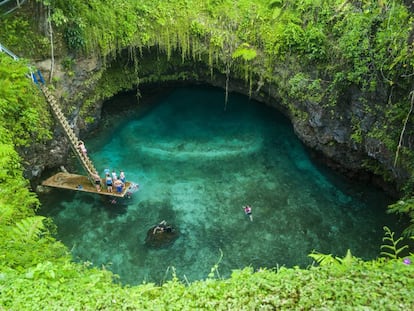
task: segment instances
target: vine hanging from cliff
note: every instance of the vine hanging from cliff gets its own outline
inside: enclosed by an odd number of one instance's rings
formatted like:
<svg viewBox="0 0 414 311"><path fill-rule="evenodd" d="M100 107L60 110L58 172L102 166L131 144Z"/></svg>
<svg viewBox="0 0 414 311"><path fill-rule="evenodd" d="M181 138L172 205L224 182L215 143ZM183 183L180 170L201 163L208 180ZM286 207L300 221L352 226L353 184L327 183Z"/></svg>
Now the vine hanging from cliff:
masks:
<svg viewBox="0 0 414 311"><path fill-rule="evenodd" d="M396 152L394 163L394 168L397 164L398 158L400 150L400 149L402 146L403 139L407 124L412 112L414 104L414 91L411 91L409 96L410 98L410 108L405 120L404 121L403 127L400 134L400 137Z"/></svg>

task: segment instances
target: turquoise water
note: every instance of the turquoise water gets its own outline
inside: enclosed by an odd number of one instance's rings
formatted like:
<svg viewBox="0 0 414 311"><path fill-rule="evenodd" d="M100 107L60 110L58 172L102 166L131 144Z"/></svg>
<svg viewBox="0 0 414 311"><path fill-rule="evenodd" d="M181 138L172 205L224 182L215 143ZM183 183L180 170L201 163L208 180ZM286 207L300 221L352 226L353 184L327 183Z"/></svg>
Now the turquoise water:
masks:
<svg viewBox="0 0 414 311"><path fill-rule="evenodd" d="M179 278L191 281L205 279L214 265L221 259L218 272L221 277L229 276L232 270L245 267L306 266L312 262L307 255L314 250L343 257L349 248L354 255L366 259L378 257L384 225L395 228L395 218L385 214L385 207L389 199L381 192L369 186L351 183L313 162L304 147L294 134L289 121L276 111L240 95L231 94L224 112L224 91L212 88L188 87L174 89L145 104L125 106L135 101L134 95L121 95L110 100L113 108L106 111L100 130L85 140L89 154L102 174L105 168L125 171L127 179L140 185L139 190L129 199L119 200L113 205L109 199L96 195L54 189L49 195L40 197L43 203L42 214L52 217L58 227L58 236L71 250L76 260L90 262L96 266L104 266L120 276L122 283L160 282L170 278L173 267ZM147 230L164 219L179 230L178 239L162 248L152 248L145 245ZM253 222L246 217L242 208L246 203L253 207Z"/></svg>

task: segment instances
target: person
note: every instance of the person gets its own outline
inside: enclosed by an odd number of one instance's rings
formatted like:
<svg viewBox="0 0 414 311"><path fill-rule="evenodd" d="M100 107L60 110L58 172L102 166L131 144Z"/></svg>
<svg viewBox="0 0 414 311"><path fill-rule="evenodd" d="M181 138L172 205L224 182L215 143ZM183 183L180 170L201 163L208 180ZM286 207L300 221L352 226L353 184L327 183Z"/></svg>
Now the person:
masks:
<svg viewBox="0 0 414 311"><path fill-rule="evenodd" d="M83 141L80 140L78 143L78 148L80 152L81 152L84 157L87 157L87 150Z"/></svg>
<svg viewBox="0 0 414 311"><path fill-rule="evenodd" d="M120 173L119 177L123 184L124 183L125 185L126 179L125 174L123 170L121 170Z"/></svg>
<svg viewBox="0 0 414 311"><path fill-rule="evenodd" d="M117 180L118 178L116 173L114 169L112 172L112 177L113 181Z"/></svg>
<svg viewBox="0 0 414 311"><path fill-rule="evenodd" d="M112 192L112 184L113 182L111 176L108 174L106 174L106 179L105 177L107 189L108 192Z"/></svg>
<svg viewBox="0 0 414 311"><path fill-rule="evenodd" d="M253 221L252 210L251 206L247 205L243 207L245 214L246 215L249 217L250 221Z"/></svg>
<svg viewBox="0 0 414 311"><path fill-rule="evenodd" d="M139 190L139 184L133 183L131 183L129 187L129 189L131 192L131 193Z"/></svg>
<svg viewBox="0 0 414 311"><path fill-rule="evenodd" d="M98 173L96 171L95 174L92 175L94 179L95 183L96 190L99 192L101 191L101 179Z"/></svg>
<svg viewBox="0 0 414 311"><path fill-rule="evenodd" d="M158 232L163 233L165 231L166 227L166 221L164 220L162 221L153 229L153 233L154 235Z"/></svg>
<svg viewBox="0 0 414 311"><path fill-rule="evenodd" d="M114 186L115 186L118 193L122 193L124 186L123 182L120 180L118 179L114 181Z"/></svg>

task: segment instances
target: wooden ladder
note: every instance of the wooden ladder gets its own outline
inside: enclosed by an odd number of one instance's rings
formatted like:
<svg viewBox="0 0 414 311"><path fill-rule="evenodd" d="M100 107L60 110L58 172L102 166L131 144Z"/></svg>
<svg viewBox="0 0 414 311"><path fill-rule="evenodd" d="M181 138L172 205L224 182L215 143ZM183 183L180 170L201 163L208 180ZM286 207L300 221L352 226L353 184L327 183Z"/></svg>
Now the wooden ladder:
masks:
<svg viewBox="0 0 414 311"><path fill-rule="evenodd" d="M57 103L55 98L47 88L46 86L39 84L40 88L45 96L50 106L55 117L59 122L65 133L70 142L71 147L84 168L88 174L88 176L93 184L95 180L94 175L99 175L94 165L91 160L87 155L82 153L78 146L80 141L69 124L66 118Z"/></svg>

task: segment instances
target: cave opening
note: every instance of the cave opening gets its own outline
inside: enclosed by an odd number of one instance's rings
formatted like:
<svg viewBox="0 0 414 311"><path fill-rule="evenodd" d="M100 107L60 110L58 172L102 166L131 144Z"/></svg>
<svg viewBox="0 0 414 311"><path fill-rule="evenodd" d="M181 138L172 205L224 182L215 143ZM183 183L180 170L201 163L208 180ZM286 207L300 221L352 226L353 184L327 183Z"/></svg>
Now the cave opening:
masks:
<svg viewBox="0 0 414 311"><path fill-rule="evenodd" d="M161 282L171 277L172 267L179 278L194 281L206 278L214 265L219 262L217 273L222 277L230 276L232 270L245 267L308 266L312 261L307 255L314 250L343 257L349 248L356 257L371 259L379 255L384 224L398 232L402 226L396 217L384 212L391 199L375 187L348 180L313 160L308 151L295 135L288 119L276 110L240 94L231 93L224 112L224 90L213 87L198 85L172 86L166 89L148 88L137 103L136 91L118 94L104 104L99 128L85 139L90 155L102 175L105 169L119 171L124 170L128 179L139 184L139 191L124 200L113 201L96 195L54 189L47 195L41 195L42 207L41 213L53 218L58 228L57 237L68 246L76 260L89 262L96 266L104 266L119 275L122 283ZM145 243L148 230L163 220L175 227L179 235L173 242L154 248ZM252 205L253 221L245 216L242 206Z"/></svg>

